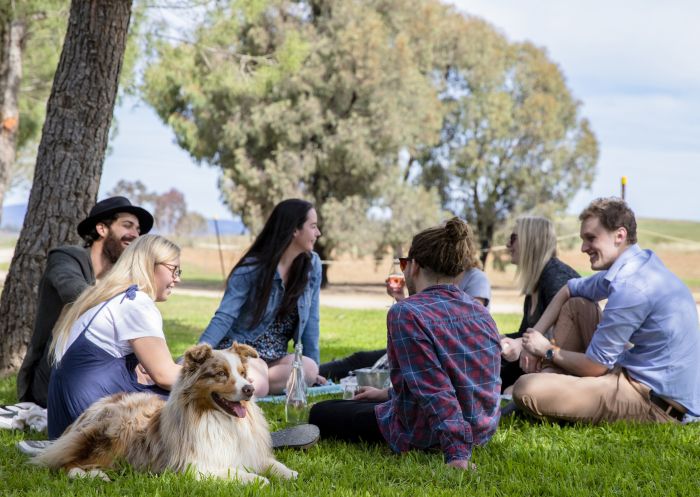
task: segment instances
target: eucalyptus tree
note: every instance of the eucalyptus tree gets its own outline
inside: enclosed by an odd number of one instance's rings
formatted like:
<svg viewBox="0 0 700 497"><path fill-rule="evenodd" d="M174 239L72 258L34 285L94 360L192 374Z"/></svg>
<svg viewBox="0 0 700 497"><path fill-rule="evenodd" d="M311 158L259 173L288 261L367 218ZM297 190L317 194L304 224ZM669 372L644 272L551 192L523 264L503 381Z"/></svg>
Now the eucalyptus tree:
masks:
<svg viewBox="0 0 700 497"><path fill-rule="evenodd" d="M187 39L170 34L154 39L151 64L146 71L143 90L147 101L173 130L179 145L198 161L222 168L220 187L222 198L254 233L275 204L285 197L300 196L316 203L322 235L316 248L324 260L344 237L362 237L371 226L364 214L383 194L379 185L389 171L395 171L401 153L409 153L438 140L443 112L433 80L435 71L445 70L449 49L440 30L455 13L450 8L429 0L352 0L336 1L244 0L216 3L206 10L203 21ZM355 215L360 209L358 223L347 224L336 216Z"/></svg>
<svg viewBox="0 0 700 497"><path fill-rule="evenodd" d="M587 119L581 116L581 103L574 98L558 65L549 58L545 50L529 42L511 43L488 23L476 18L469 18L455 24L458 34L454 62L440 79L441 99L446 109L439 145L425 150L421 160L421 177L424 184L439 188L444 206L460 214L475 225L483 251L482 262L486 258L495 231L512 213L527 211L546 204L560 209L566 206L576 192L591 185L598 156L598 143Z"/></svg>

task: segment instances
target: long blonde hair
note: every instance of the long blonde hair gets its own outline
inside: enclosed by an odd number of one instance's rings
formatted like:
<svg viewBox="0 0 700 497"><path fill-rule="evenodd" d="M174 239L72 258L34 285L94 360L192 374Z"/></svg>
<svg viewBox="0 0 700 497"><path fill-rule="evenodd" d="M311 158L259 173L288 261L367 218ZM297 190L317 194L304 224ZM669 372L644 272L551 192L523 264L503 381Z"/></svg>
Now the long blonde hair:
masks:
<svg viewBox="0 0 700 497"><path fill-rule="evenodd" d="M516 275L522 294L531 294L536 290L538 281L547 262L556 255L556 235L553 223L547 218L536 216L524 216L516 220L515 232L517 236L518 250L519 254Z"/></svg>
<svg viewBox="0 0 700 497"><path fill-rule="evenodd" d="M56 351L63 351L68 340L72 326L86 311L124 291L131 285L135 285L152 299L156 299L155 268L157 264L170 262L180 257L180 247L160 235L142 235L128 246L108 273L93 286L87 287L78 297L74 303L65 307L54 328L51 349L52 359L56 359Z"/></svg>

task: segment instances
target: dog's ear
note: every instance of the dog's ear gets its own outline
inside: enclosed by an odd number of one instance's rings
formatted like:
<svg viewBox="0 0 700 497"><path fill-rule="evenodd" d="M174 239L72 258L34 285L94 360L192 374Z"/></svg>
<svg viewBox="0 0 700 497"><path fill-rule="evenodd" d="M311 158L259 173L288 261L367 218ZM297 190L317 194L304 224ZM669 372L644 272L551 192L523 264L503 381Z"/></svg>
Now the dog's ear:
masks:
<svg viewBox="0 0 700 497"><path fill-rule="evenodd" d="M208 359L212 356L212 347L208 344L201 344L188 348L184 355L184 368L189 371L196 369Z"/></svg>
<svg viewBox="0 0 700 497"><path fill-rule="evenodd" d="M240 344L235 341L230 348L244 360L250 357L253 358L258 358L259 356L257 352L254 348L244 344Z"/></svg>

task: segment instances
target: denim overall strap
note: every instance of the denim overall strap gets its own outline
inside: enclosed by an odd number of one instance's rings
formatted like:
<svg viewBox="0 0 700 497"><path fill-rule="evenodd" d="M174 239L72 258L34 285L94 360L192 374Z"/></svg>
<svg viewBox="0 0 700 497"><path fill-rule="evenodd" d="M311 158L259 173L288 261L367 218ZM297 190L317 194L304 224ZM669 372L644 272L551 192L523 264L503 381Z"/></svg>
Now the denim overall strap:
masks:
<svg viewBox="0 0 700 497"><path fill-rule="evenodd" d="M87 331L97 315L101 312L106 305L119 295L124 294L124 296L121 301L122 303L127 297L130 300L134 300L138 286L136 285L131 285L123 292L117 294L105 301L95 314L91 318L81 332L82 335Z"/></svg>

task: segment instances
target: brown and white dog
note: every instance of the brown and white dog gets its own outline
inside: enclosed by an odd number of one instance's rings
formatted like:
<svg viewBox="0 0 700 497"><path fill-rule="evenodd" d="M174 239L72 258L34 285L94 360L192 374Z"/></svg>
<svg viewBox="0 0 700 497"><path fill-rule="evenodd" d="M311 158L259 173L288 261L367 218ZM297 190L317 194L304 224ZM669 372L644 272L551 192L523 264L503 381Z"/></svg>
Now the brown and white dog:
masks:
<svg viewBox="0 0 700 497"><path fill-rule="evenodd" d="M117 394L101 399L84 412L51 446L34 459L35 463L55 469L64 468L70 476L88 475L108 479L101 469L110 468L118 461L126 461L135 469L159 473L167 469L177 472L186 472L190 467L198 478L210 476L235 479L243 483L258 482L265 484L269 481L258 474L266 471L286 479L297 478L297 473L274 459L268 425L260 409L252 400L254 387L246 378L247 358L259 356L253 348L235 343L227 351L215 351L205 344L192 347L185 352L182 372L167 401L148 393Z"/></svg>

